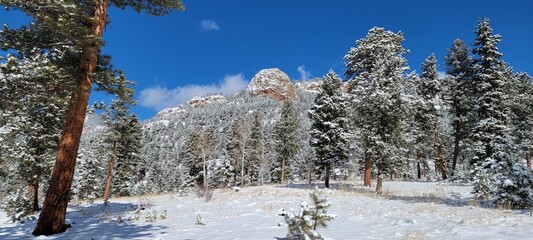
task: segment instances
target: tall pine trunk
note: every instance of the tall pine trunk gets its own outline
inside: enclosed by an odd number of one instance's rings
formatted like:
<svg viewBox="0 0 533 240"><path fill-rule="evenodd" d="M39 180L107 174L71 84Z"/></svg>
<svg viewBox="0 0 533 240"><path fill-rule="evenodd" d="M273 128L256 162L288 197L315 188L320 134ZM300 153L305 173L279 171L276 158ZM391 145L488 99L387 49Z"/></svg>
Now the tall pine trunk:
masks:
<svg viewBox="0 0 533 240"><path fill-rule="evenodd" d="M531 161L531 152L528 148L526 155L526 160L527 168L531 169L532 168Z"/></svg>
<svg viewBox="0 0 533 240"><path fill-rule="evenodd" d="M417 179L421 179L422 173L420 160L421 156L420 149L417 148L416 151L416 155L417 171Z"/></svg>
<svg viewBox="0 0 533 240"><path fill-rule="evenodd" d="M438 126L437 129L435 132L436 150L438 162L439 167L438 167L441 174L443 180L447 179L447 165L443 156L443 151L440 137L438 129Z"/></svg>
<svg viewBox="0 0 533 240"><path fill-rule="evenodd" d="M285 171L286 165L285 167L286 162L284 157L282 160L281 179L281 184L284 184L285 182Z"/></svg>
<svg viewBox="0 0 533 240"><path fill-rule="evenodd" d="M330 182L329 184L330 176L330 169L331 167L329 163L328 162L325 166L325 186L326 188L330 188Z"/></svg>
<svg viewBox="0 0 533 240"><path fill-rule="evenodd" d="M202 187L204 190L208 190L207 167L207 157L204 149L202 149L203 167L203 182Z"/></svg>
<svg viewBox="0 0 533 240"><path fill-rule="evenodd" d="M65 216L75 169L77 155L89 98L92 86L92 75L95 71L101 42L97 41L87 46L83 47L81 54L80 68L77 79L77 88L73 91L67 113L64 129L54 167L50 183L39 219L33 233L34 236L45 235L51 235L63 232L70 226L65 224ZM108 0L100 0L95 3L92 15L93 22L90 24L91 32L96 39L101 39L104 28L105 28Z"/></svg>
<svg viewBox="0 0 533 240"><path fill-rule="evenodd" d="M36 177L32 177L29 183L28 190L33 199L32 198L32 203L31 214L32 214L37 211L39 211L38 192L39 194L39 179Z"/></svg>
<svg viewBox="0 0 533 240"><path fill-rule="evenodd" d="M454 147L452 161L451 167L452 171L451 172L451 176L454 176L455 174L456 167L458 158L460 151L460 146L461 136L459 130L460 132L460 126L457 122L456 124L454 136Z"/></svg>
<svg viewBox="0 0 533 240"><path fill-rule="evenodd" d="M382 193L382 187L383 179L381 175L380 176L379 168L378 171L377 177L376 190L376 194L381 195Z"/></svg>
<svg viewBox="0 0 533 240"><path fill-rule="evenodd" d="M364 186L367 187L371 187L371 167L370 154L366 153L365 154L364 174Z"/></svg>
<svg viewBox="0 0 533 240"><path fill-rule="evenodd" d="M245 157L246 149L245 144L243 139L241 149L242 149L241 162L241 187L244 187L244 173Z"/></svg>
<svg viewBox="0 0 533 240"><path fill-rule="evenodd" d="M117 141L113 142L113 150L110 161L109 161L108 165L108 169L106 183L104 191L104 197L103 195L104 201L104 205L107 206L108 202L110 186L111 186L111 182L113 170L116 160L116 149Z"/></svg>

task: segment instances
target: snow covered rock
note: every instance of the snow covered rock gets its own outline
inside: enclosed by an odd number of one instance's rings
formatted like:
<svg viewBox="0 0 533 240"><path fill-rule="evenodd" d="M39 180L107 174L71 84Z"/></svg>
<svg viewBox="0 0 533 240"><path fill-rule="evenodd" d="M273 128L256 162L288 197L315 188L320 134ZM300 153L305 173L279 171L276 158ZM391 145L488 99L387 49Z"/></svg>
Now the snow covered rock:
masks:
<svg viewBox="0 0 533 240"><path fill-rule="evenodd" d="M270 69L264 69L258 72L252 79L247 89L250 93L257 95L268 96L280 101L289 98L294 98L295 96L294 87L288 75L277 68L272 68Z"/></svg>
<svg viewBox="0 0 533 240"><path fill-rule="evenodd" d="M155 118L162 118L174 115L181 113L186 112L187 106L191 106L197 108L197 107L201 107L210 104L219 103L223 103L227 102L227 99L223 96L218 94L216 95L212 95L200 97L201 96L196 96L194 97L186 103L185 104L181 104L175 107L163 109L158 113L156 114Z"/></svg>
<svg viewBox="0 0 533 240"><path fill-rule="evenodd" d="M217 103L221 103L226 102L226 98L224 96L220 95L209 95L211 96L199 97L197 96L192 98L191 100L186 103L194 107L198 107L203 106L207 104Z"/></svg>

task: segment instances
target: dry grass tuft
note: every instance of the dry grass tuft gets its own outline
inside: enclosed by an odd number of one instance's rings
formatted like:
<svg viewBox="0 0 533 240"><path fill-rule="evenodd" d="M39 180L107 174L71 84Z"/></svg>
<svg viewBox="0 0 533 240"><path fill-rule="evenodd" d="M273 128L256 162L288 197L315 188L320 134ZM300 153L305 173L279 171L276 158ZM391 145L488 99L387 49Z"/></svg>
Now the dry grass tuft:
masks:
<svg viewBox="0 0 533 240"><path fill-rule="evenodd" d="M406 233L402 238L402 240L424 240L428 239L425 233L420 230L414 230Z"/></svg>

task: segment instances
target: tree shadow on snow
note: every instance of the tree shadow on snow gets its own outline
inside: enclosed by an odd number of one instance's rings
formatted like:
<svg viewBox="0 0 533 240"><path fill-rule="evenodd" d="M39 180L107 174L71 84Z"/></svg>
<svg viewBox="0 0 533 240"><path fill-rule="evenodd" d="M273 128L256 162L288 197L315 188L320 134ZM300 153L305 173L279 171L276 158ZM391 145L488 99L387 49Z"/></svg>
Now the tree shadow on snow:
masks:
<svg viewBox="0 0 533 240"><path fill-rule="evenodd" d="M489 207L482 203L474 203L471 199L463 198L450 197L428 196L404 196L392 194L386 194L382 196L389 200L404 201L414 203L431 203L440 204L457 207L469 206L470 205L479 204L479 207Z"/></svg>
<svg viewBox="0 0 533 240"><path fill-rule="evenodd" d="M111 203L106 207L102 204L92 204L85 206L69 206L66 218L66 223L72 225L65 232L52 236L55 239L136 239L153 238L160 234L165 234L166 226L157 225L157 222L150 224L143 221L130 221L127 219L138 207L130 203ZM34 239L32 232L36 224L37 220L29 220L22 224L9 224L0 228L0 239ZM144 210L140 210L141 214L149 211L149 207Z"/></svg>
<svg viewBox="0 0 533 240"><path fill-rule="evenodd" d="M361 193L370 193L373 191L372 189L363 187L358 184L345 182L333 182L335 183L330 183L330 188L328 188L332 190L353 191ZM311 190L317 188L321 189L325 189L326 188L323 182L314 182L310 184L308 183L292 183L284 185L280 185L276 187L282 188L303 189L307 189Z"/></svg>

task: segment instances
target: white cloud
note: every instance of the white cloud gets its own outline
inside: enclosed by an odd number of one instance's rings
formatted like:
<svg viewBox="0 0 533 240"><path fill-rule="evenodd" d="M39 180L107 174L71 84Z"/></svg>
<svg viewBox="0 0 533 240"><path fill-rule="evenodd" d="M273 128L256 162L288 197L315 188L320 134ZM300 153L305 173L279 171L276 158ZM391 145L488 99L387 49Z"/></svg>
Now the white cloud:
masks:
<svg viewBox="0 0 533 240"><path fill-rule="evenodd" d="M310 71L306 71L304 65L299 65L301 66L298 66L297 70L300 74L300 79L303 80L307 80L312 76Z"/></svg>
<svg viewBox="0 0 533 240"><path fill-rule="evenodd" d="M202 20L200 23L201 28L205 31L207 32L212 31L220 30L220 28L216 22L212 20Z"/></svg>
<svg viewBox="0 0 533 240"><path fill-rule="evenodd" d="M446 72L438 71L437 72L438 79L443 79L447 77L448 75L447 76Z"/></svg>
<svg viewBox="0 0 533 240"><path fill-rule="evenodd" d="M140 91L139 102L141 106L153 109L159 111L168 107L173 107L185 102L196 96L204 96L210 94L218 94L227 95L235 93L245 89L248 84L248 82L241 73L236 75L226 75L221 83L206 85L193 85L181 86L173 89L169 89L165 87L157 86L146 88Z"/></svg>

